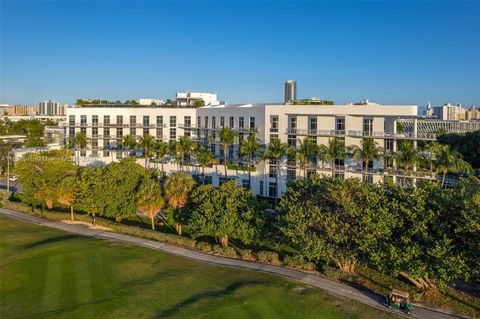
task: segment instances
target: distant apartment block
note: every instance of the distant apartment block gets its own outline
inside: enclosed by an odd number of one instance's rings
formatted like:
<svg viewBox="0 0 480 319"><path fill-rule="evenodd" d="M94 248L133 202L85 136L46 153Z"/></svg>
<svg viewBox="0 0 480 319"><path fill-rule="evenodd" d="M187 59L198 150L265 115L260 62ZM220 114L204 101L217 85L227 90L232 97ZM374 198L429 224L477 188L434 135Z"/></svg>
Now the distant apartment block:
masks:
<svg viewBox="0 0 480 319"><path fill-rule="evenodd" d="M144 98L140 98L138 101L139 105L155 105L159 106L160 105L164 105L166 102L164 100L158 99Z"/></svg>
<svg viewBox="0 0 480 319"><path fill-rule="evenodd" d="M186 107L192 107L196 106L196 102L203 101L203 105L216 105L220 104L217 98L217 94L210 93L190 92L177 92L176 95L176 102L177 106Z"/></svg>
<svg viewBox="0 0 480 319"><path fill-rule="evenodd" d="M296 101L297 97L297 92L296 81L294 80L288 80L287 82L286 80L284 91L284 103L287 104Z"/></svg>
<svg viewBox="0 0 480 319"><path fill-rule="evenodd" d="M66 107L65 105L61 105L58 101L52 100L46 100L44 101L39 103L39 115L52 116L65 116L65 111Z"/></svg>
<svg viewBox="0 0 480 319"><path fill-rule="evenodd" d="M3 116L29 116L34 115L38 113L38 109L36 107L28 105L15 105L3 104L1 105L0 106L0 115Z"/></svg>
<svg viewBox="0 0 480 319"><path fill-rule="evenodd" d="M466 114L467 110L460 105L461 104L454 105L447 103L441 106L435 107L431 106L430 102L428 102L426 109L424 114L426 118L432 118L445 121L453 121L466 120Z"/></svg>

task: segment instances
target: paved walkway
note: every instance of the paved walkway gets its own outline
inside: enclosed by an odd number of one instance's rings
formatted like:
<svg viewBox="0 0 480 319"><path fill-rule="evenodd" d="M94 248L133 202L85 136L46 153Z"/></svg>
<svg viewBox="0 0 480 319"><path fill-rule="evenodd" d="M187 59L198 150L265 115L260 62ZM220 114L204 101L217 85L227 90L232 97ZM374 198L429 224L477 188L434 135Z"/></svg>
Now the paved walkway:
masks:
<svg viewBox="0 0 480 319"><path fill-rule="evenodd" d="M74 225L51 221L26 214L7 209L0 209L0 214L5 215L40 225L61 230L66 232L78 234L84 236L94 237L104 239L117 240L140 246L162 251L179 256L195 260L212 264L257 271L284 276L309 285L317 287L334 294L377 308L387 311L384 297L369 291L359 289L325 278L295 270L282 267L251 262L217 256L166 244L155 241L133 236L106 231L96 230L92 230L83 225ZM415 307L411 318L426 319L451 319L460 317L445 314L427 309ZM403 315L402 313L396 312L396 314Z"/></svg>

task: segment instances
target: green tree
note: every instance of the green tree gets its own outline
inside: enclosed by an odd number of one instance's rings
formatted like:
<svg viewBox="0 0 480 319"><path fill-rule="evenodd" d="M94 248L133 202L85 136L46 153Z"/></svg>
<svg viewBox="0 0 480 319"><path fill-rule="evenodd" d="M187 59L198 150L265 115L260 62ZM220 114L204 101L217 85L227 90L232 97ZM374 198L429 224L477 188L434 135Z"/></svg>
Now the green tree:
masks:
<svg viewBox="0 0 480 319"><path fill-rule="evenodd" d="M205 104L204 100L196 100L193 105L196 109L197 108L205 106Z"/></svg>
<svg viewBox="0 0 480 319"><path fill-rule="evenodd" d="M178 141L173 145L175 145L176 159L177 157L180 164L180 169L182 169L182 166L185 165L185 158L190 156L194 149L194 145L190 137L188 136L181 136Z"/></svg>
<svg viewBox="0 0 480 319"><path fill-rule="evenodd" d="M458 152L451 149L449 145L442 145L436 149L436 172L442 174L442 179L441 183L442 187L444 187L446 175L450 172L456 173L463 172L472 173L473 171L470 164L466 162L462 159L462 155Z"/></svg>
<svg viewBox="0 0 480 319"><path fill-rule="evenodd" d="M79 208L91 216L92 226L95 226L96 216L104 214L105 209L108 199L105 193L106 184L105 177L106 167L82 167L80 171L79 188L78 196L75 197L75 201Z"/></svg>
<svg viewBox="0 0 480 319"><path fill-rule="evenodd" d="M122 147L125 152L125 157L129 157L130 153L130 151L136 147L137 143L137 142L134 136L127 134L122 139L121 143Z"/></svg>
<svg viewBox="0 0 480 319"><path fill-rule="evenodd" d="M201 186L194 190L192 194L189 206L190 215L189 224L193 237L210 236L217 238L224 247L228 246L229 238L233 238L238 239L247 244L251 242L255 234L255 219L257 204L255 199L250 192L236 185L235 181L229 181L216 188L211 185L207 185Z"/></svg>
<svg viewBox="0 0 480 319"><path fill-rule="evenodd" d="M59 204L64 205L70 208L70 217L71 221L74 221L74 206L75 197L78 191L78 182L75 176L69 176L64 178L63 178L56 189L56 199Z"/></svg>
<svg viewBox="0 0 480 319"><path fill-rule="evenodd" d="M42 137L36 136L29 136L25 141L25 147L42 147L46 146L46 144Z"/></svg>
<svg viewBox="0 0 480 319"><path fill-rule="evenodd" d="M350 153L356 161L361 160L363 165L363 174L364 180L366 180L368 169L369 163L375 160L379 160L383 157L384 149L377 144L372 138L366 138L361 141L361 147L355 145L351 145L348 149L349 153Z"/></svg>
<svg viewBox="0 0 480 319"><path fill-rule="evenodd" d="M155 145L155 149L156 157L160 160L161 164L161 170L162 176L164 173L164 164L165 158L169 153L169 147L168 143L162 141L158 141Z"/></svg>
<svg viewBox="0 0 480 319"><path fill-rule="evenodd" d="M80 162L80 151L81 149L86 147L87 143L87 138L85 134L81 132L77 132L74 137L70 138L69 145L70 143L70 147L74 147L75 148L77 164L81 163Z"/></svg>
<svg viewBox="0 0 480 319"><path fill-rule="evenodd" d="M303 172L304 177L308 176L307 175L307 167L312 163L315 156L317 156L319 148L311 138L308 137L301 141L300 142L299 148L294 150L295 156L295 160L299 165L300 168Z"/></svg>
<svg viewBox="0 0 480 319"><path fill-rule="evenodd" d="M319 146L319 151L323 159L330 162L332 171L332 178L336 177L335 176L335 163L337 159L345 159L345 144L344 140L336 137L332 138L334 139L329 139L328 146L322 145Z"/></svg>
<svg viewBox="0 0 480 319"><path fill-rule="evenodd" d="M198 163L201 166L202 172L201 171L202 177L202 184L205 184L205 167L208 166L212 165L216 163L216 160L211 152L207 147L200 146L195 149L195 156Z"/></svg>
<svg viewBox="0 0 480 319"><path fill-rule="evenodd" d="M176 223L176 230L179 235L183 234L182 233L182 226L183 220L182 209L186 204L189 198L191 192L195 186L195 182L192 177L188 174L179 172L175 172L169 177L165 183L164 189L165 195L167 199L169 205L175 209L175 213L172 217Z"/></svg>
<svg viewBox="0 0 480 319"><path fill-rule="evenodd" d="M151 155L151 152L154 147L154 143L155 141L153 136L149 134L145 134L140 138L139 143L139 144L143 151L143 154L145 158L145 168L148 168L149 164L149 159Z"/></svg>
<svg viewBox="0 0 480 319"><path fill-rule="evenodd" d="M295 180L286 191L279 205L279 213L282 226L282 233L286 236L293 247L297 249L302 257L315 262L324 262L337 265L340 269L346 272L354 272L357 261L362 260L369 260L371 255L376 255L382 244L382 237L389 236L389 232L392 221L387 210L382 205L382 194L375 185L364 184L355 179L331 179L314 176L312 178Z"/></svg>
<svg viewBox="0 0 480 319"><path fill-rule="evenodd" d="M413 144L412 142L408 141L404 141L401 143L399 143L397 153L396 151L395 157L396 165L401 168L402 168L404 173L403 178L403 185L406 186L407 174L412 167L418 162L419 157L417 148Z"/></svg>
<svg viewBox="0 0 480 319"><path fill-rule="evenodd" d="M152 230L156 230L155 229L154 219L160 210L164 207L165 203L162 194L160 186L153 179L148 179L143 182L140 187L137 196L137 208L151 219Z"/></svg>
<svg viewBox="0 0 480 319"><path fill-rule="evenodd" d="M249 182L249 186L251 189L251 167L254 167L254 160L259 154L262 147L260 140L256 138L255 134L250 134L247 139L242 141L239 148L239 153L241 156L245 156L247 160L248 172Z"/></svg>
<svg viewBox="0 0 480 319"><path fill-rule="evenodd" d="M236 135L235 136L235 132L232 129L228 128L222 128L222 129L219 134L220 142L223 148L224 163L225 173L225 179L227 179L227 168L228 160L227 162L228 147L234 144Z"/></svg>
<svg viewBox="0 0 480 319"><path fill-rule="evenodd" d="M286 144L281 142L279 139L275 139L269 143L267 148L265 152L265 156L269 158L271 158L275 160L275 168L276 188L275 205L276 207L277 203L279 195L279 182L280 164L280 160L287 154L287 150L288 148Z"/></svg>

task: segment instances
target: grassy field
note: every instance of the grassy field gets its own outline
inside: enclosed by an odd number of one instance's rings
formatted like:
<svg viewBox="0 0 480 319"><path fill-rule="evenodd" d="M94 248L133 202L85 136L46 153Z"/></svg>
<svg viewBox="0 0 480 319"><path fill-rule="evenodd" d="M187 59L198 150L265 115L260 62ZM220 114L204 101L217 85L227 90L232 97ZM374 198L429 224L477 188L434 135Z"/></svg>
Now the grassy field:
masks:
<svg viewBox="0 0 480 319"><path fill-rule="evenodd" d="M395 318L391 314L327 294L322 291L275 276L248 271L215 266L184 259L156 251L112 241L84 238L5 217L0 217L0 318L7 318L308 318Z"/></svg>

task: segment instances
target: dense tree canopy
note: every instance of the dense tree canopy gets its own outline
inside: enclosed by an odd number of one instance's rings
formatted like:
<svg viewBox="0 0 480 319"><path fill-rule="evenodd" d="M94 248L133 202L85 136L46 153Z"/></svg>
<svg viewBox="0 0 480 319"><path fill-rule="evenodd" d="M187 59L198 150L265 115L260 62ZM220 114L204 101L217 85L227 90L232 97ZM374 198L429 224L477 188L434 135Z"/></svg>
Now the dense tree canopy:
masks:
<svg viewBox="0 0 480 319"><path fill-rule="evenodd" d="M472 167L476 169L480 169L480 131L476 131L463 134L458 134L454 133L450 134L445 134L438 137L438 142L442 144L447 144L451 146L453 150L455 150L461 153L464 160L468 162Z"/></svg>

